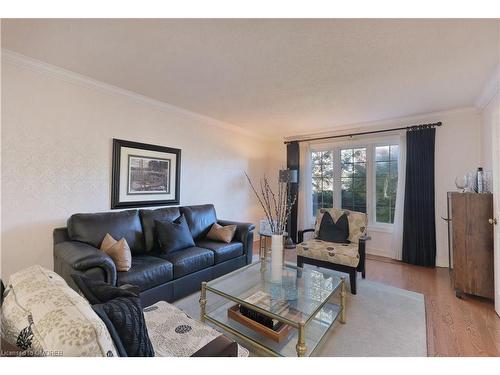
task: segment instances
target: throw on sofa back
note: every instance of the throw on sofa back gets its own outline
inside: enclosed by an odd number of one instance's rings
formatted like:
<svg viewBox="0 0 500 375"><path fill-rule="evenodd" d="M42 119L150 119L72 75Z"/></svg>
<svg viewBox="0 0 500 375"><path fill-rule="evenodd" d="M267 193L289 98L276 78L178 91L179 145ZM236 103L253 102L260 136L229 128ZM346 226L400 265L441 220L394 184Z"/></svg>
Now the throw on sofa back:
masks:
<svg viewBox="0 0 500 375"><path fill-rule="evenodd" d="M357 212L344 209L334 208L322 208L318 210L316 217L315 230L315 237L319 236L319 230L322 218L325 212L329 212L335 222L340 216L346 212L349 224L349 241L355 243L359 243L359 238L365 234L367 229L367 222L368 222L366 213Z"/></svg>

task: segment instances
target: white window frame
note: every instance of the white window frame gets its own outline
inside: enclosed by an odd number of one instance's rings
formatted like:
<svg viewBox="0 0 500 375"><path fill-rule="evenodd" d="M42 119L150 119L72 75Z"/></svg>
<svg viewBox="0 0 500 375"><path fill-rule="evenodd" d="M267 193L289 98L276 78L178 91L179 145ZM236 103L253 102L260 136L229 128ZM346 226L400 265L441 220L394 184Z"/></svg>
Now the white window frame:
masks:
<svg viewBox="0 0 500 375"><path fill-rule="evenodd" d="M341 149L352 148L366 148L366 203L369 228L384 232L392 232L394 225L393 223L376 222L376 181L375 158L375 148L378 146L385 146L398 145L400 148L400 141L399 136L386 136L380 137L367 138L356 140L349 140L327 143L319 143L311 145L310 152L325 151L332 151L334 167L333 174L334 183L333 192L333 203L335 207L341 207L341 168L340 157ZM312 212L313 222L316 214ZM398 178L400 177L398 170Z"/></svg>

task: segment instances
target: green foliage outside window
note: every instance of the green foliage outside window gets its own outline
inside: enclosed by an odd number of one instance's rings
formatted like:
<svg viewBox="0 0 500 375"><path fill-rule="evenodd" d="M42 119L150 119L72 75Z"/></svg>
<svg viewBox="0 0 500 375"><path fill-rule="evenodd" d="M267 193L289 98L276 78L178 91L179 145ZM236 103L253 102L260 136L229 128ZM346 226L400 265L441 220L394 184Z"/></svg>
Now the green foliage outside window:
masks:
<svg viewBox="0 0 500 375"><path fill-rule="evenodd" d="M366 212L366 148L355 148L351 149L341 149L341 204L342 208L359 212Z"/></svg>
<svg viewBox="0 0 500 375"><path fill-rule="evenodd" d="M383 223L394 223L394 218L398 176L398 167L399 147L396 145L391 145L389 146L377 146L375 149L375 157L376 195L375 199L376 209L376 221Z"/></svg>

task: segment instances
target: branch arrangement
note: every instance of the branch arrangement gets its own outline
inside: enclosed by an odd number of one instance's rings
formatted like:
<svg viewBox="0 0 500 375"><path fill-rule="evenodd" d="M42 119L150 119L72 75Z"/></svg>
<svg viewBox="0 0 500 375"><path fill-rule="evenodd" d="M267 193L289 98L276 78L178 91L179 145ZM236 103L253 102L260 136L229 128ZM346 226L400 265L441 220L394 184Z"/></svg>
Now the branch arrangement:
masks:
<svg viewBox="0 0 500 375"><path fill-rule="evenodd" d="M254 193L263 209L273 234L283 235L292 209L296 201L296 194L292 197L290 193L290 182L279 182L277 193L273 192L270 186L268 178L265 176L260 181L260 191L257 190L246 172L244 173Z"/></svg>

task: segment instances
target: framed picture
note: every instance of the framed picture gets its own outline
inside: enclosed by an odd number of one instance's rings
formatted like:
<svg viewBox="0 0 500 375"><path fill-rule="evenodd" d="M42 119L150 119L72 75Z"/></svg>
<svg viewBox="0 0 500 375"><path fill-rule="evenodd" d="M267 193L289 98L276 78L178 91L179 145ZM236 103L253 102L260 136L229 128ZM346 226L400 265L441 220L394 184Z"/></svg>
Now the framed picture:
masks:
<svg viewBox="0 0 500 375"><path fill-rule="evenodd" d="M121 140L113 139L112 189L111 196L111 209L167 205L177 205L180 201L180 176L181 150L173 148Z"/></svg>

